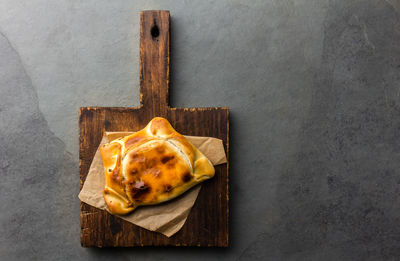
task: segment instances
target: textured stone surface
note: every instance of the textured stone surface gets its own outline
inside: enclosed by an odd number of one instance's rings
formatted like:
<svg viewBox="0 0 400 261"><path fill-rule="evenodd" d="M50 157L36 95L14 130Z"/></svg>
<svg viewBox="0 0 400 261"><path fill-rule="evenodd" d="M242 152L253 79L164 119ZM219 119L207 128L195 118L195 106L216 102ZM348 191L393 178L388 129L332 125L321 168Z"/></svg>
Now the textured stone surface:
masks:
<svg viewBox="0 0 400 261"><path fill-rule="evenodd" d="M294 1L110 1L42 0L21 2L5 0L0 5L0 215L0 254L4 260L110 260L236 260L396 260L400 255L400 75L400 4L397 0L377 1ZM172 65L171 104L178 107L230 106L231 112L231 247L227 249L176 249L172 248L116 249L82 249L79 242L79 192L77 111L79 106L138 106L139 11L144 9L170 9L172 17Z"/></svg>

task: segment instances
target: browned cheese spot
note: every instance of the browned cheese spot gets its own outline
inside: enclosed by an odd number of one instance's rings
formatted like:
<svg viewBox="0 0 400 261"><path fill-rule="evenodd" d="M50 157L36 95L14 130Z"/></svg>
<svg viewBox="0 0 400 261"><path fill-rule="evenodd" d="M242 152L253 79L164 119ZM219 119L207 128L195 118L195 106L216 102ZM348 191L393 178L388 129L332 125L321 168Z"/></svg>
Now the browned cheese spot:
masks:
<svg viewBox="0 0 400 261"><path fill-rule="evenodd" d="M146 161L146 168L151 168L157 165L158 161L156 158L152 158L147 160Z"/></svg>
<svg viewBox="0 0 400 261"><path fill-rule="evenodd" d="M163 146L159 146L155 148L156 152L160 154L163 154L165 151L165 147Z"/></svg>
<svg viewBox="0 0 400 261"><path fill-rule="evenodd" d="M189 182L193 177L189 172L187 172L182 176L182 180L185 182Z"/></svg>
<svg viewBox="0 0 400 261"><path fill-rule="evenodd" d="M140 154L135 153L131 153L130 157L130 161L133 163L144 163L146 160L147 159L143 156L138 155Z"/></svg>
<svg viewBox="0 0 400 261"><path fill-rule="evenodd" d="M164 185L164 191L167 192L173 191L172 190L172 186L168 184Z"/></svg>
<svg viewBox="0 0 400 261"><path fill-rule="evenodd" d="M142 201L146 195L147 194L151 191L151 187L149 185L142 181L136 181L131 187L132 198L136 201Z"/></svg>
<svg viewBox="0 0 400 261"><path fill-rule="evenodd" d="M166 164L166 165L168 169L172 169L175 168L175 161L171 161Z"/></svg>
<svg viewBox="0 0 400 261"><path fill-rule="evenodd" d="M162 163L165 164L169 161L175 158L174 157L173 155L169 156L164 156L161 160Z"/></svg>

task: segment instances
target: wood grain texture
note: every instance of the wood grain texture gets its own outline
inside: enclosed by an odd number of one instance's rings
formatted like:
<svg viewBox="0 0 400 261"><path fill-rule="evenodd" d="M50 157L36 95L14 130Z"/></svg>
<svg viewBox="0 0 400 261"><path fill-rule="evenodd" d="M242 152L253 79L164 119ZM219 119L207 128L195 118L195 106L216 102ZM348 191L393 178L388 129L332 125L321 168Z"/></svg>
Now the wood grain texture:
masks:
<svg viewBox="0 0 400 261"><path fill-rule="evenodd" d="M86 177L92 160L96 150L105 131L136 131L142 129L153 118L157 116L166 117L178 132L185 135L206 136L215 137L223 140L228 157L229 147L229 113L228 108L170 108L168 102L170 51L170 20L169 11L145 11L140 14L140 87L141 106L135 108L113 107L81 107L79 113L80 171L81 189ZM173 236L169 238L159 233L149 231L134 225L110 214L81 202L81 244L85 247L119 247L142 246L215 246L224 247L228 246L229 209L228 204L229 199L228 182L228 164L215 166L216 173L215 177L203 183L202 188L183 228Z"/></svg>

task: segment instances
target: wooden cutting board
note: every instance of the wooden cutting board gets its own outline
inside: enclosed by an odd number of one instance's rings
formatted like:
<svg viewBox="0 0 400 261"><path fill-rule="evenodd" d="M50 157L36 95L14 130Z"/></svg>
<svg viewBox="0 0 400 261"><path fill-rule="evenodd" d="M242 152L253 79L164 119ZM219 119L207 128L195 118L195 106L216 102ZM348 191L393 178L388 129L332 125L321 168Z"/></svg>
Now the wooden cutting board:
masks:
<svg viewBox="0 0 400 261"><path fill-rule="evenodd" d="M229 134L228 108L170 108L168 102L168 94L170 75L170 16L169 11L142 11L140 17L140 107L127 108L123 107L81 107L79 113L80 171L80 187L82 188L95 152L105 131L136 131L141 129L154 117L159 116L167 118L178 132L185 135L204 136L216 137L223 140L227 156L229 149ZM229 211L228 202L229 198L228 189L228 164L223 164L215 167L216 171L215 177L203 183L201 190L185 224L179 232L169 238L159 233L152 232L127 222L106 212L81 202L81 244L85 247L117 247L140 246L215 246L224 247L228 246L228 219ZM181 90L189 92L189 88Z"/></svg>

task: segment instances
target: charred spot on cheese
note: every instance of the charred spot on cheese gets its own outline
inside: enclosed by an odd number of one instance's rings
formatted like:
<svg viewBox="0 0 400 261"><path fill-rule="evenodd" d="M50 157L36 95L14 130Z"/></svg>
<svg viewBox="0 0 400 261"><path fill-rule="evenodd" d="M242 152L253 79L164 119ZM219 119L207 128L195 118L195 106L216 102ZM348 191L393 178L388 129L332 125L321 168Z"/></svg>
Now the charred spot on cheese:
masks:
<svg viewBox="0 0 400 261"><path fill-rule="evenodd" d="M169 161L175 158L174 157L173 155L170 156L166 156L162 157L161 161L164 165L165 164Z"/></svg>
<svg viewBox="0 0 400 261"><path fill-rule="evenodd" d="M130 172L131 175L136 175L138 172L138 170L136 169L131 169Z"/></svg>
<svg viewBox="0 0 400 261"><path fill-rule="evenodd" d="M126 141L126 147L128 148L138 142L144 139L144 137L136 136L134 137L133 137L130 139Z"/></svg>
<svg viewBox="0 0 400 261"><path fill-rule="evenodd" d="M194 177L188 172L186 172L182 177L183 182L188 182Z"/></svg>
<svg viewBox="0 0 400 261"><path fill-rule="evenodd" d="M151 187L143 181L141 180L133 183L131 188L132 198L136 201L142 201L147 194L151 191Z"/></svg>
<svg viewBox="0 0 400 261"><path fill-rule="evenodd" d="M172 186L168 184L165 184L164 186L164 190L165 192L169 192L172 191Z"/></svg>

